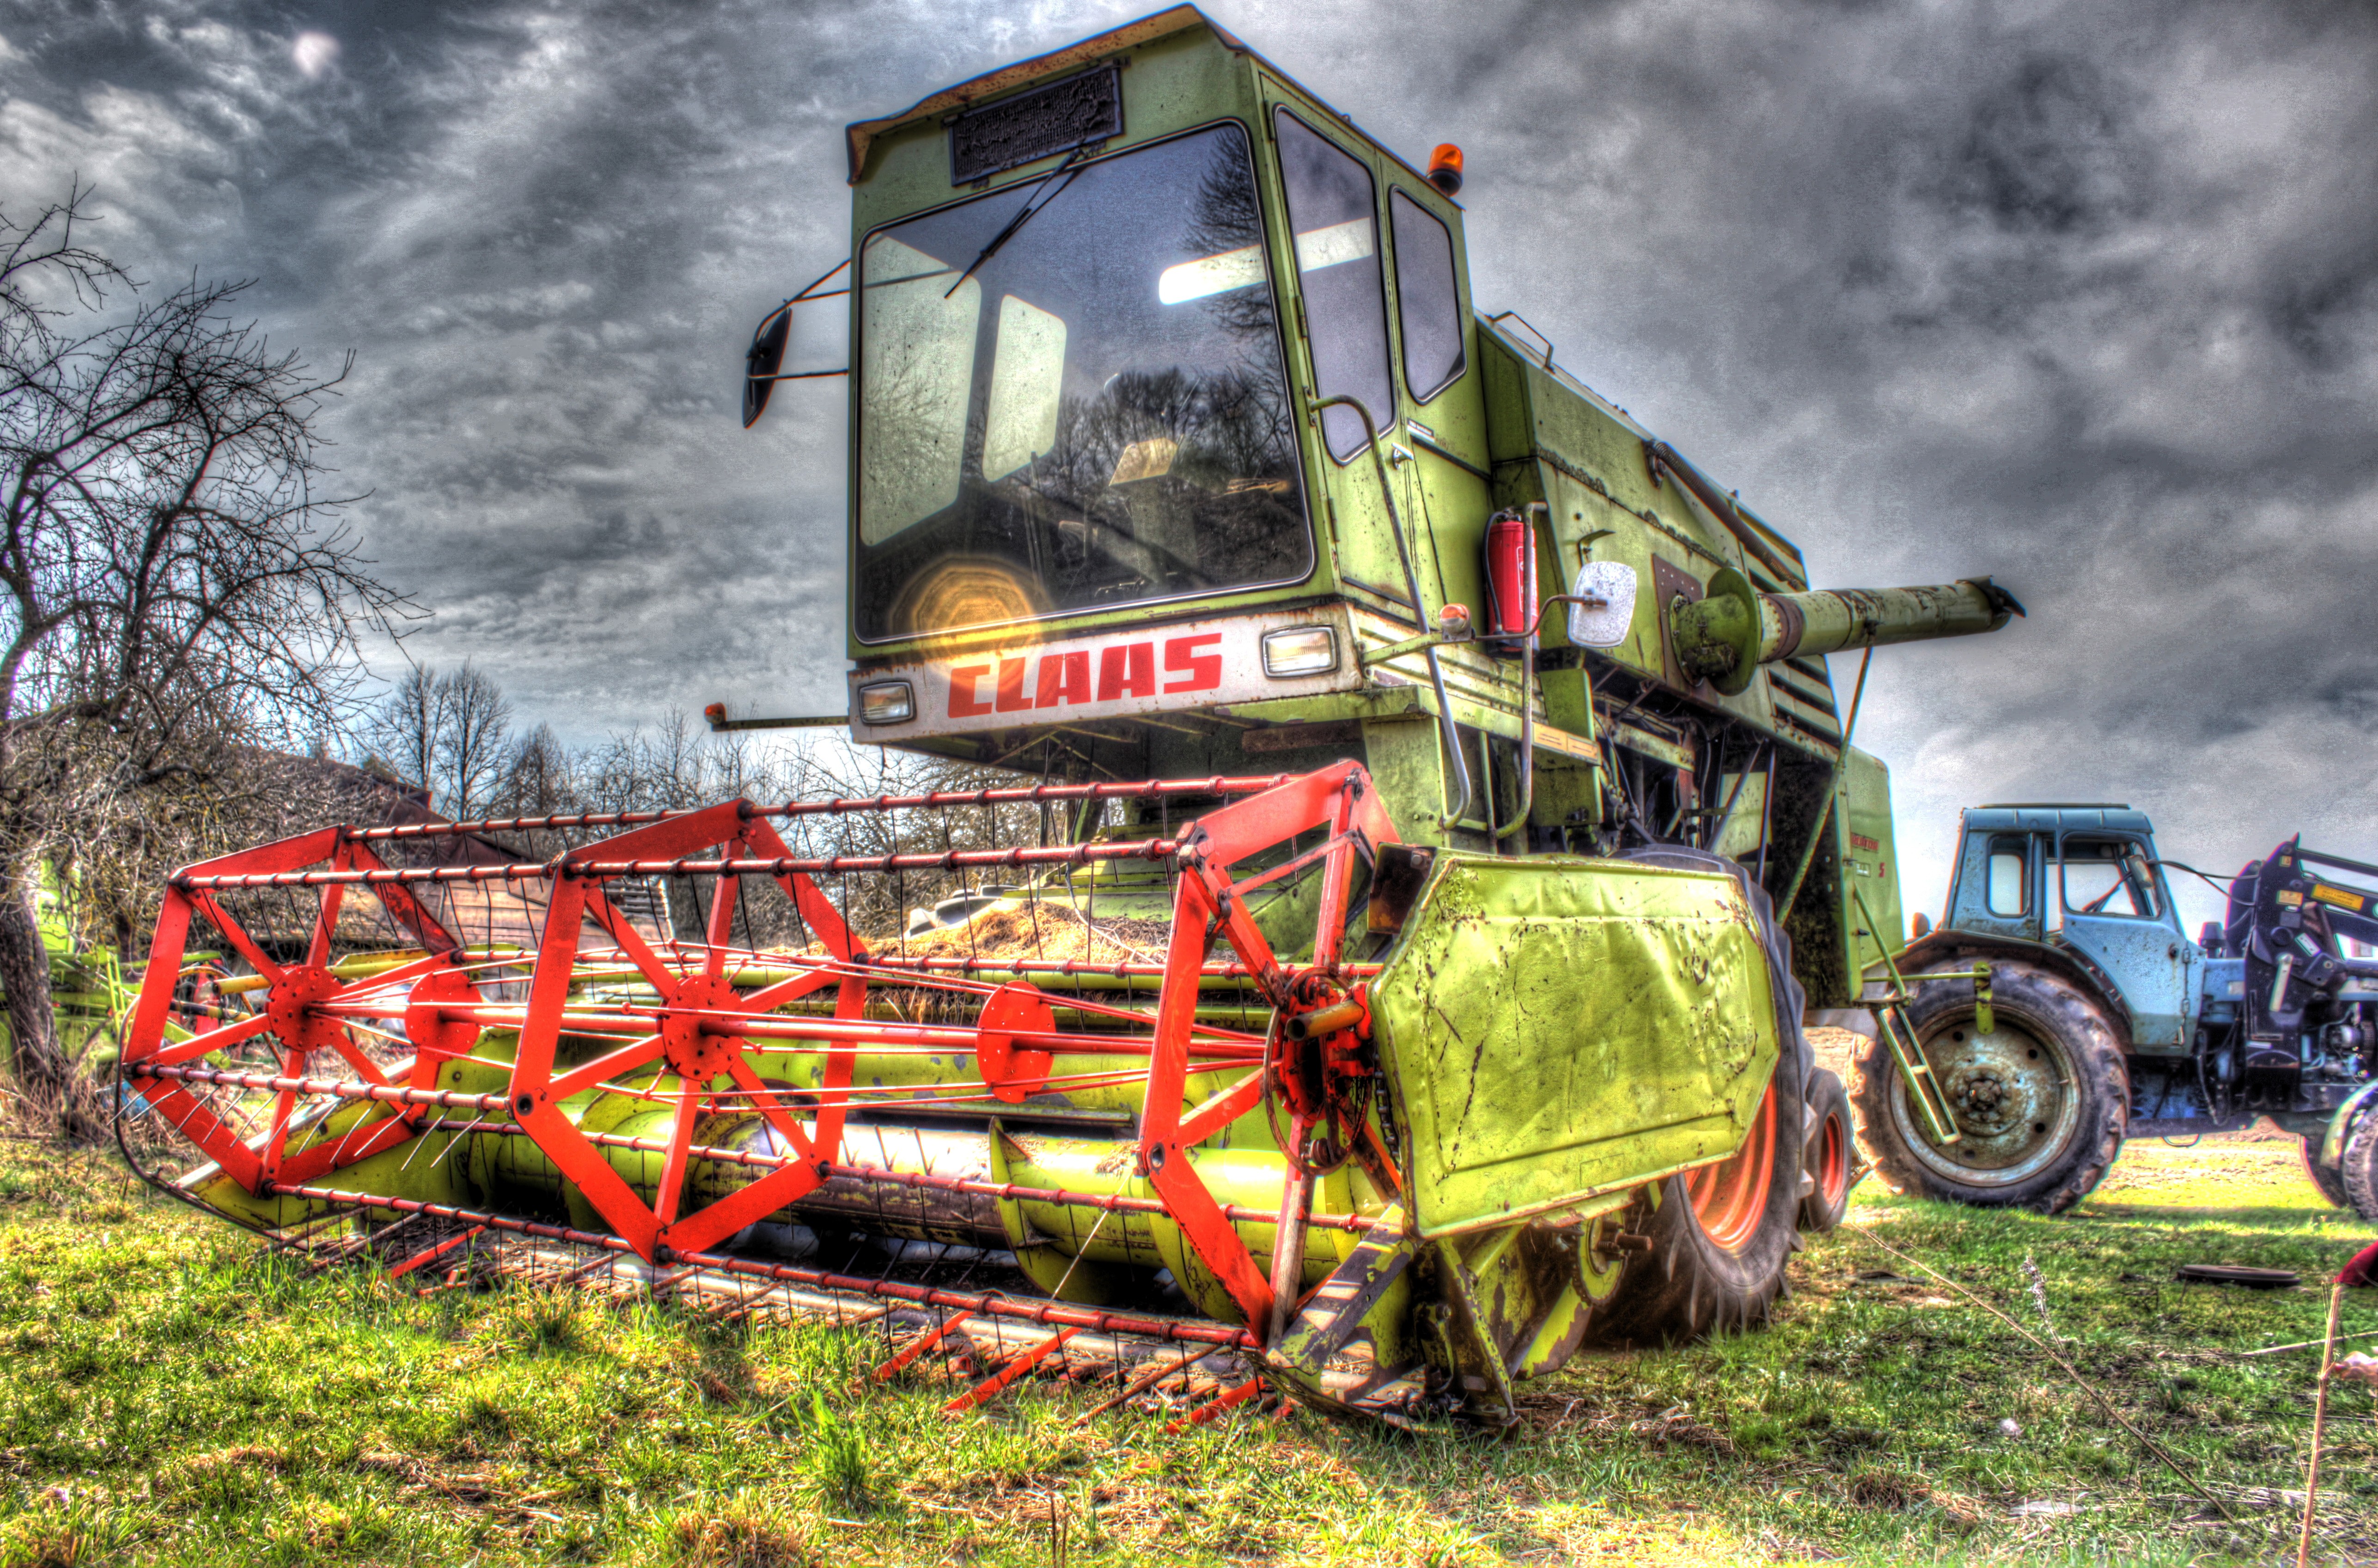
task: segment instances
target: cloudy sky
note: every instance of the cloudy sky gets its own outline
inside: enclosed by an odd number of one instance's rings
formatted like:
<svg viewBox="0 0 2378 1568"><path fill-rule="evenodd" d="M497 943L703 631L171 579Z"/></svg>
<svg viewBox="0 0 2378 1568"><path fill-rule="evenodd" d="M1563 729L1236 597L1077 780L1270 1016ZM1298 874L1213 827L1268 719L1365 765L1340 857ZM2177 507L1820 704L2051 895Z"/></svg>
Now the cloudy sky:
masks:
<svg viewBox="0 0 2378 1568"><path fill-rule="evenodd" d="M1997 799L2124 799L2154 811L2169 854L2226 870L2299 828L2314 843L2378 859L2378 10L2365 5L1586 3L1217 0L1217 18L1409 158L1445 139L1466 148L1472 271L1483 307L1519 309L1557 344L1559 358L1756 505L1804 545L1820 584L1893 584L1994 573L2033 612L1997 638L1879 654L1859 739L1894 766L1911 899L1937 907L1959 803ZM1149 9L1079 0L775 0L751 5L0 4L0 206L27 215L78 177L96 187L105 245L150 280L242 275L276 344L356 367L329 427L380 571L432 610L410 647L434 664L476 659L529 718L580 740L723 697L743 711L821 712L841 702L842 383L788 387L754 433L734 417L740 345L765 308L845 255L842 125ZM831 337L795 345L806 364L842 364Z"/></svg>

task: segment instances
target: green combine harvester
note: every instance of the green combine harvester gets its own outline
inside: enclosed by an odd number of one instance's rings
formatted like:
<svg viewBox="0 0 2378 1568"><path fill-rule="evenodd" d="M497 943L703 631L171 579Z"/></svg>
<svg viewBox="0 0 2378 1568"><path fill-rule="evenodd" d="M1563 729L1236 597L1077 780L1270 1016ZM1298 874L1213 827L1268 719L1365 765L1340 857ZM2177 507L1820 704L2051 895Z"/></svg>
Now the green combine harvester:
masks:
<svg viewBox="0 0 2378 1568"><path fill-rule="evenodd" d="M1472 307L1457 149L1410 163L1186 6L849 127L853 258L765 319L751 345L744 421L762 416L804 308L849 309L849 739L1003 771L1018 781L905 796L314 834L183 871L170 888L125 1070L204 1155L176 1190L279 1235L344 1222L395 1269L476 1255L682 1291L703 1280L827 1311L881 1309L903 1364L966 1340L984 1400L1034 1364L1224 1368L1222 1403L1267 1391L1392 1420L1512 1417L1516 1387L1588 1343L1679 1340L1760 1320L1782 1289L1796 1228L1837 1220L1851 1176L1846 1100L1804 1043L1804 1011L1855 1005L1866 972L1903 941L1887 770L1855 748L1827 654L2000 629L2021 607L1987 579L1886 590L1815 590L1797 549L1690 462L1570 376L1520 319ZM201 1006L174 979L190 943L246 958Z"/></svg>

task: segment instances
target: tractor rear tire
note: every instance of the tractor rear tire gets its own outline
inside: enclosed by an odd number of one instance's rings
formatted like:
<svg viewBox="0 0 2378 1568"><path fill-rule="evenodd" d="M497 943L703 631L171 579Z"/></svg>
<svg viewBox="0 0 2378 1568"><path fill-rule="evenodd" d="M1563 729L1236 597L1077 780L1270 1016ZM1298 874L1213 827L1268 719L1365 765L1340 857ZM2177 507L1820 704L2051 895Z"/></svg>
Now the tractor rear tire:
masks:
<svg viewBox="0 0 2378 1568"><path fill-rule="evenodd" d="M2366 1222L2378 1223L2378 1114L2364 1115L2346 1142L2341 1155L2340 1167L2347 1198L2353 1211Z"/></svg>
<svg viewBox="0 0 2378 1568"><path fill-rule="evenodd" d="M2102 1005L2079 987L2044 967L2020 961L1992 960L1993 1029L1988 1036L1975 1029L1976 1008L1971 982L1918 985L1906 1014L1962 1136L1952 1144L1934 1140L1885 1041L1878 1037L1861 1055L1856 1099L1860 1126L1879 1175L1903 1194L1980 1207L2019 1207L2051 1215L2071 1208L2097 1185L2119 1153L2127 1128L2131 1092L2119 1037Z"/></svg>
<svg viewBox="0 0 2378 1568"><path fill-rule="evenodd" d="M1838 1227L1848 1207L1856 1148L1849 1094L1838 1076L1828 1069L1816 1068L1809 1074L1807 1102L1811 1114L1803 1163L1811 1188L1801 1200L1798 1223L1803 1232L1824 1233Z"/></svg>
<svg viewBox="0 0 2378 1568"><path fill-rule="evenodd" d="M2301 1156L2307 1176L2327 1202L2337 1208L2351 1208L2351 1199L2340 1168L2334 1171L2320 1163L2319 1152L2323 1139L2319 1134L2307 1135L2300 1140Z"/></svg>
<svg viewBox="0 0 2378 1568"><path fill-rule="evenodd" d="M1766 1320L1775 1300L1787 1292L1786 1267L1800 1245L1796 1224L1802 1196L1806 1117L1803 1101L1813 1064L1801 1027L1805 997L1791 971L1789 937L1773 920L1771 900L1738 863L1697 850L1663 846L1624 857L1680 869L1725 872L1743 887L1767 955L1781 1051L1772 1078L1735 1154L1715 1164L1669 1177L1658 1185L1656 1207L1635 1215L1635 1228L1650 1241L1649 1250L1627 1254L1622 1276L1590 1327L1595 1339L1613 1344L1675 1344L1749 1326Z"/></svg>

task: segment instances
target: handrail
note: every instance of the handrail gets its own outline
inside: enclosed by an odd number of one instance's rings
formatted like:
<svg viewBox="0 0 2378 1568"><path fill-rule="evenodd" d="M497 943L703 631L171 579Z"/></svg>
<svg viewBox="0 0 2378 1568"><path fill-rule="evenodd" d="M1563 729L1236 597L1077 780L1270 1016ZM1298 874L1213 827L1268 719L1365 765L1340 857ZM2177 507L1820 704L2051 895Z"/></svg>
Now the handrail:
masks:
<svg viewBox="0 0 2378 1568"><path fill-rule="evenodd" d="M1417 615L1423 605L1420 583L1380 452L1377 427L1366 405L1350 394L1339 394L1314 402L1310 406L1316 414L1323 409L1342 405L1351 408L1365 426L1368 450L1387 510L1411 599ZM1467 817L1473 803L1474 793L1435 646L1431 645L1423 649L1439 712L1440 738L1460 788L1460 803L1441 819L1440 826L1451 826Z"/></svg>
<svg viewBox="0 0 2378 1568"><path fill-rule="evenodd" d="M1766 568L1787 588L1805 586L1808 578L1805 568L1796 569L1783 561L1740 513L1737 501L1720 492L1717 486L1665 441L1654 440L1646 442L1647 455L1656 481L1659 470L1665 467L1678 481L1680 492L1699 505L1746 552Z"/></svg>

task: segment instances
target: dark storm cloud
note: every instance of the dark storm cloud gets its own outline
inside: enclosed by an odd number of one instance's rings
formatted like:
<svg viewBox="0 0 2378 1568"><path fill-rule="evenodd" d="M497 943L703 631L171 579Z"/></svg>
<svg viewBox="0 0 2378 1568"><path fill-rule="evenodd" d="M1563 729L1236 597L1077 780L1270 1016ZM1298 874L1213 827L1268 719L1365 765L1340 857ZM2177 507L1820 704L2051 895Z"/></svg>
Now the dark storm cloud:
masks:
<svg viewBox="0 0 2378 1568"><path fill-rule="evenodd" d="M2363 6L1509 3L1386 10L1356 0L1217 6L1219 19L1411 158L1448 139L1469 151L1471 266L1483 307L1520 309L1577 372L1694 456L1800 541L1825 583L1917 582L1995 573L2034 612L1999 638L1879 655L1860 732L1894 767L1912 894L1934 901L1957 803L2015 797L2126 798L2155 810L2177 854L2231 864L2296 828L2345 852L2378 853L2368 757L2378 714L2378 645L2364 630L2378 562L2377 19ZM151 275L252 274L269 328L318 360L359 354L334 429L376 553L434 611L414 649L438 663L476 657L534 717L582 736L716 697L782 712L839 701L843 428L839 383L787 386L759 431L735 428L733 367L752 320L847 248L840 125L1124 19L1137 6L876 4L611 7L0 5L0 197L19 211L78 173L100 185L112 240ZM841 364L832 331L794 349L806 364Z"/></svg>

